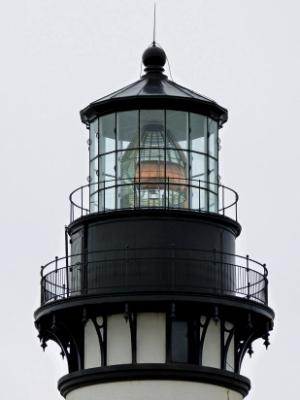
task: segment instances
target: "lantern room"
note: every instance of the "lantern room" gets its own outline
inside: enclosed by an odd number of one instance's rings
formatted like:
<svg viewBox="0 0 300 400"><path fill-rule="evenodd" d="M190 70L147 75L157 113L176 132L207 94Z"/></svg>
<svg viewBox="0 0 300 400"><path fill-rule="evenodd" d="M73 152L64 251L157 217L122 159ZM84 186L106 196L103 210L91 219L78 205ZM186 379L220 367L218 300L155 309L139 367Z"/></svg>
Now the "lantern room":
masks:
<svg viewBox="0 0 300 400"><path fill-rule="evenodd" d="M120 209L151 208L169 208L197 210L207 212L219 212L219 207L218 140L218 130L227 119L227 111L211 100L185 88L168 79L163 68L166 61L165 51L154 44L144 52L143 59L145 74L136 82L91 104L81 112L82 121L89 127L89 213Z"/></svg>
<svg viewBox="0 0 300 400"><path fill-rule="evenodd" d="M108 209L143 207L151 208L160 207L199 209L199 201L201 210L216 211L218 191L218 123L213 118L191 112L163 109L141 109L113 113L96 118L90 125L90 205L93 211L102 211L104 207Z"/></svg>

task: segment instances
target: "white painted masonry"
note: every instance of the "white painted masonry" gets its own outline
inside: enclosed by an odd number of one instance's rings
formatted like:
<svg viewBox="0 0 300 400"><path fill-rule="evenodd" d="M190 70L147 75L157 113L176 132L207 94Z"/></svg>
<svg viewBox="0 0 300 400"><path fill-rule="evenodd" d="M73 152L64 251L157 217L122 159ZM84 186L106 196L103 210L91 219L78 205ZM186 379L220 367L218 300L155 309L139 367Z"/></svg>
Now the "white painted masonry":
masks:
<svg viewBox="0 0 300 400"><path fill-rule="evenodd" d="M203 366L207 366L217 368L221 368L221 349L220 322L218 321L211 320L209 323L204 342L202 360Z"/></svg>
<svg viewBox="0 0 300 400"><path fill-rule="evenodd" d="M152 313L139 313L137 316L137 363L165 363L166 359L166 318L164 313Z"/></svg>
<svg viewBox="0 0 300 400"><path fill-rule="evenodd" d="M77 389L71 392L66 396L66 400L127 400L188 400L242 400L242 395L229 389L218 386L208 384L180 381L166 381L148 380L146 381L131 381L107 383L93 385Z"/></svg>
<svg viewBox="0 0 300 400"><path fill-rule="evenodd" d="M115 314L107 317L107 365L122 364L127 364L132 362L131 349L131 345L130 326L128 321L126 321L123 314Z"/></svg>

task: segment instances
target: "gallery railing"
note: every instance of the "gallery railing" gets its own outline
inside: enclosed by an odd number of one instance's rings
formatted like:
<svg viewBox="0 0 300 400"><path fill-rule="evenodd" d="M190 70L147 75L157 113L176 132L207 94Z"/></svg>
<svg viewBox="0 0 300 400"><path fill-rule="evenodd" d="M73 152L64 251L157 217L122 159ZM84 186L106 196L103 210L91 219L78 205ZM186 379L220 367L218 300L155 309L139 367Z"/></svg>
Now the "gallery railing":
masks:
<svg viewBox="0 0 300 400"><path fill-rule="evenodd" d="M187 293L194 295L235 296L267 305L268 301L268 272L266 266L250 258L227 253L222 253L215 251L202 251L194 249L160 248L144 249L140 248L132 249L127 248L123 250L113 250L97 252L84 253L62 258L57 258L41 268L41 304L72 298L76 296L103 295L135 295L139 293L166 294L175 292L183 295Z"/></svg>
<svg viewBox="0 0 300 400"><path fill-rule="evenodd" d="M156 179L143 178L145 179L119 180L110 180L93 183L82 186L75 190L70 195L70 218L71 222L81 217L92 213L107 212L124 209L151 209L155 208L189 210L204 213L216 213L228 217L237 221L237 210L238 194L232 189L220 184L198 180L192 180L176 178Z"/></svg>

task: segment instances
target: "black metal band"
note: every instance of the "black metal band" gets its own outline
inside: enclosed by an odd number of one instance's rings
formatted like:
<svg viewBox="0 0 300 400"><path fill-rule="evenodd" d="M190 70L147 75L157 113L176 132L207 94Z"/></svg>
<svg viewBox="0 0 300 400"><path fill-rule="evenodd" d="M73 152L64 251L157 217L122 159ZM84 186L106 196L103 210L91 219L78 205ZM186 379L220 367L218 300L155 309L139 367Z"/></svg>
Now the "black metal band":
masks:
<svg viewBox="0 0 300 400"><path fill-rule="evenodd" d="M249 379L238 374L227 371L209 367L201 367L184 364L128 364L126 365L119 365L97 368L92 368L68 374L62 377L58 383L58 388L60 392L64 397L70 392L78 388L91 385L104 383L121 381L148 380L173 380L190 381L221 386L239 393L244 397L248 394L251 386Z"/></svg>

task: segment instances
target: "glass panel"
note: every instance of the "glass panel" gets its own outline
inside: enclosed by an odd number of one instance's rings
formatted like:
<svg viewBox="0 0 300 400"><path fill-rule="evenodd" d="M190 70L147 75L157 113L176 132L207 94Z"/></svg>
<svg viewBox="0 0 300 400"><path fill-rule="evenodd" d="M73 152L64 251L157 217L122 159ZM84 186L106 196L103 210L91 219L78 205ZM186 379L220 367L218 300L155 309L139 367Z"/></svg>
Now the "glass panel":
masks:
<svg viewBox="0 0 300 400"><path fill-rule="evenodd" d="M218 211L217 194L216 194L211 191L209 193L209 211L212 212L216 212Z"/></svg>
<svg viewBox="0 0 300 400"><path fill-rule="evenodd" d="M208 121L208 141L209 155L213 156L213 157L217 158L218 154L217 146L218 130L218 126L217 122L209 118Z"/></svg>
<svg viewBox="0 0 300 400"><path fill-rule="evenodd" d="M94 158L90 163L90 179L89 179L91 184L95 184L93 183L98 182L99 169L98 164L98 158Z"/></svg>
<svg viewBox="0 0 300 400"><path fill-rule="evenodd" d="M180 111L166 110L166 128L168 141L170 142L167 146L167 148L169 144L173 147L184 149L188 149L188 113Z"/></svg>
<svg viewBox="0 0 300 400"><path fill-rule="evenodd" d="M213 212L217 212L218 208L218 200L217 169L217 161L209 157L209 166L208 172L209 182L209 211Z"/></svg>
<svg viewBox="0 0 300 400"><path fill-rule="evenodd" d="M91 188L90 197L90 211L91 213L98 212L99 210L99 193L97 189L95 192L92 192L92 189L96 189L92 186Z"/></svg>
<svg viewBox="0 0 300 400"><path fill-rule="evenodd" d="M98 119L97 119L92 122L91 121L90 128L89 146L89 150L90 160L94 159L98 154Z"/></svg>
<svg viewBox="0 0 300 400"><path fill-rule="evenodd" d="M119 176L117 193L118 199L118 208L132 208L136 206L135 202L134 189L134 182L138 182L138 169L139 149L135 148L131 150L119 151L118 154L118 158L117 162L118 166L118 172Z"/></svg>
<svg viewBox="0 0 300 400"><path fill-rule="evenodd" d="M217 184L218 183L217 174L217 161L214 159L210 157L208 157L208 180L209 182ZM217 185L211 185L213 191L216 192L217 192Z"/></svg>
<svg viewBox="0 0 300 400"><path fill-rule="evenodd" d="M193 152L190 152L191 172L191 186L192 184L191 193L191 207L194 209L199 209L204 210L206 205L207 183L207 174L206 176L207 168L206 170L207 157L202 154L197 153Z"/></svg>
<svg viewBox="0 0 300 400"><path fill-rule="evenodd" d="M137 202L141 207L161 207L165 205L165 174L166 170L165 157L165 133L164 110L141 110L140 115L140 140L139 165L136 165L135 170L135 179L139 183L135 194ZM138 159L136 155L134 159Z"/></svg>
<svg viewBox="0 0 300 400"><path fill-rule="evenodd" d="M139 120L138 122L139 115L139 111L131 111L127 112L120 112L117 116L117 146L118 150L117 155L117 184L119 185L117 191L117 198L118 208L130 208L134 207L134 201L135 203L133 182L135 178L139 176Z"/></svg>
<svg viewBox="0 0 300 400"><path fill-rule="evenodd" d="M192 150L204 153L207 153L207 117L198 114L190 113L190 130L191 150Z"/></svg>
<svg viewBox="0 0 300 400"><path fill-rule="evenodd" d="M113 152L100 156L100 171L99 178L100 176L100 181L104 180L109 181L115 180L115 160L116 154L117 153Z"/></svg>
<svg viewBox="0 0 300 400"><path fill-rule="evenodd" d="M99 146L99 150L100 154L110 152L115 150L115 114L111 114L101 117L99 120L99 142L100 140Z"/></svg>
<svg viewBox="0 0 300 400"><path fill-rule="evenodd" d="M191 180L194 180L207 181L206 168L206 159L207 157L202 154L197 153L193 152L190 152L191 172Z"/></svg>
<svg viewBox="0 0 300 400"><path fill-rule="evenodd" d="M141 110L140 113L140 117L141 139L141 143L143 142L142 138L144 133L148 131L160 131L164 132L164 125L165 127L164 118L164 110Z"/></svg>
<svg viewBox="0 0 300 400"><path fill-rule="evenodd" d="M166 187L165 183L161 181L155 182L154 180L148 181L143 180L135 186L135 200L139 207L151 208L156 207L166 207Z"/></svg>
<svg viewBox="0 0 300 400"><path fill-rule="evenodd" d="M115 181L110 181L112 182L105 183L105 187L103 191L103 206L105 209L107 211L116 209L116 192Z"/></svg>
<svg viewBox="0 0 300 400"><path fill-rule="evenodd" d="M119 112L117 115L117 149L123 150L128 148L139 147L138 126L139 125L138 121L138 117L139 111L129 111L127 112Z"/></svg>
<svg viewBox="0 0 300 400"><path fill-rule="evenodd" d="M98 164L99 158L97 157L90 162L90 184L89 188L90 200L90 211L92 212L96 212L98 208L98 195L97 193L98 189L98 185L99 173Z"/></svg>
<svg viewBox="0 0 300 400"><path fill-rule="evenodd" d="M188 201L189 197L188 178L188 153L185 151L172 148L174 149L168 149L166 153L166 161L167 189L166 193L167 207L176 208L188 208L189 206Z"/></svg>

